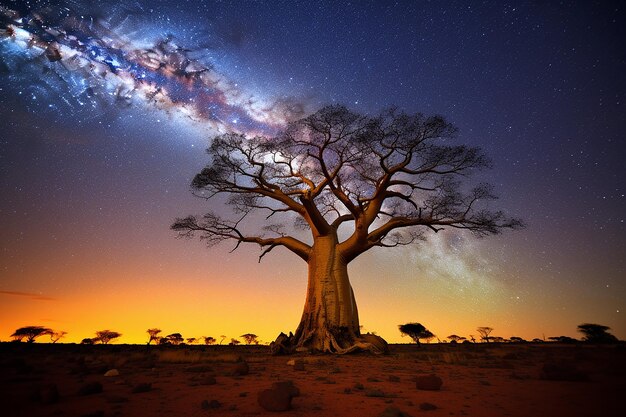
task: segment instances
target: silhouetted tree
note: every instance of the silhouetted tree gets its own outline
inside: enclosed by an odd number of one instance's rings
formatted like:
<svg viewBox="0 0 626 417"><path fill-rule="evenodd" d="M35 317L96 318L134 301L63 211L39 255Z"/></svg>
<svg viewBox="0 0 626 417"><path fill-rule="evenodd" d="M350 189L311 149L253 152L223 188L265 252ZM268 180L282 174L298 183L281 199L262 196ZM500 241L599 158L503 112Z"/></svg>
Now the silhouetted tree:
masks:
<svg viewBox="0 0 626 417"><path fill-rule="evenodd" d="M214 138L208 152L212 161L191 181L194 195L207 199L224 195L236 217L225 218L215 213L176 219L171 228L183 236L198 235L211 245L227 240L258 245L263 249L259 260L278 246L288 249L308 264L308 289L302 317L294 336L280 335L273 350L293 351L297 348L328 352L347 352L357 349L386 350L386 343L381 338L371 335L361 336L356 302L348 276L348 264L372 248L407 245L424 239L427 231L437 232L447 227L468 230L479 236L495 234L506 228L517 229L522 225L519 220L506 217L501 211L491 211L479 207L481 202L495 199L490 186L482 184L464 193L469 188L460 183L473 173L491 165L480 149L451 144L457 130L439 116L408 115L392 109L374 117L356 114L341 106L328 106L307 117L289 124L282 132L271 138L226 134ZM285 233L282 224L267 223L261 232L253 226L260 224L254 213L267 213L266 220L286 216L310 232L311 244Z"/></svg>
<svg viewBox="0 0 626 417"><path fill-rule="evenodd" d="M161 329L155 328L150 328L152 329L148 329L147 332L149 335L149 340L147 344L149 345L154 341L156 345L159 341L159 333L161 333Z"/></svg>
<svg viewBox="0 0 626 417"><path fill-rule="evenodd" d="M481 340L485 341L485 342L489 343L490 339L490 334L493 330L493 328L489 327L478 327L477 330L480 336Z"/></svg>
<svg viewBox="0 0 626 417"><path fill-rule="evenodd" d="M493 342L498 343L502 343L508 341L504 338L499 336L490 336L489 339Z"/></svg>
<svg viewBox="0 0 626 417"><path fill-rule="evenodd" d="M536 338L532 339L532 342L535 343L541 343L546 342L542 339L538 338Z"/></svg>
<svg viewBox="0 0 626 417"><path fill-rule="evenodd" d="M194 344L197 340L196 338L192 337L188 338L186 338L187 344Z"/></svg>
<svg viewBox="0 0 626 417"><path fill-rule="evenodd" d="M254 343L258 344L258 339L257 341L258 336L254 334L249 333L241 336L244 340L246 344L250 345L250 344Z"/></svg>
<svg viewBox="0 0 626 417"><path fill-rule="evenodd" d="M421 338L425 340L426 340L427 343L430 343L430 341L437 336L428 330L426 330L423 334Z"/></svg>
<svg viewBox="0 0 626 417"><path fill-rule="evenodd" d="M211 345L215 343L216 343L216 339L212 337L208 336L209 337L205 336L203 338L205 345Z"/></svg>
<svg viewBox="0 0 626 417"><path fill-rule="evenodd" d="M165 338L161 339L162 344L166 344L179 345L184 342L184 340L183 336L179 333L175 333L167 335ZM165 339L165 342L162 340Z"/></svg>
<svg viewBox="0 0 626 417"><path fill-rule="evenodd" d="M226 335L221 335L221 337L220 335L221 339L219 343L221 345L223 342L227 337Z"/></svg>
<svg viewBox="0 0 626 417"><path fill-rule="evenodd" d="M14 340L21 341L25 338L27 343L33 343L37 337L45 335L49 335L53 333L53 330L42 326L26 326L17 329L11 336Z"/></svg>
<svg viewBox="0 0 626 417"><path fill-rule="evenodd" d="M91 338L84 338L81 342L82 345L93 345L95 343L93 339Z"/></svg>
<svg viewBox="0 0 626 417"><path fill-rule="evenodd" d="M549 340L560 343L565 343L569 344L578 342L579 341L575 339L568 336L557 336L555 337L548 337L548 341Z"/></svg>
<svg viewBox="0 0 626 417"><path fill-rule="evenodd" d="M420 345L420 339L431 339L435 336L420 323L407 323L398 326L400 331L403 336L406 335L410 337L418 345Z"/></svg>
<svg viewBox="0 0 626 417"><path fill-rule="evenodd" d="M229 345L233 345L234 346L240 344L241 342L235 338L231 338L231 340L229 344Z"/></svg>
<svg viewBox="0 0 626 417"><path fill-rule="evenodd" d="M526 340L520 337L515 336L511 336L509 340L513 343L523 343L527 342Z"/></svg>
<svg viewBox="0 0 626 417"><path fill-rule="evenodd" d="M609 333L610 327L598 324L586 323L578 326L578 331L584 334L583 340L587 342L594 343L615 343L619 340L613 335Z"/></svg>
<svg viewBox="0 0 626 417"><path fill-rule="evenodd" d="M457 343L461 341L466 340L466 338L461 336L459 336L455 334L451 335L450 334L447 338L452 342Z"/></svg>
<svg viewBox="0 0 626 417"><path fill-rule="evenodd" d="M118 332L109 330L104 330L100 331L96 331L96 338L92 339L95 342L99 342L103 344L107 344L112 340L119 338L122 334Z"/></svg>
<svg viewBox="0 0 626 417"><path fill-rule="evenodd" d="M55 343L66 335L68 333L65 331L52 331L50 334L51 341L53 344Z"/></svg>

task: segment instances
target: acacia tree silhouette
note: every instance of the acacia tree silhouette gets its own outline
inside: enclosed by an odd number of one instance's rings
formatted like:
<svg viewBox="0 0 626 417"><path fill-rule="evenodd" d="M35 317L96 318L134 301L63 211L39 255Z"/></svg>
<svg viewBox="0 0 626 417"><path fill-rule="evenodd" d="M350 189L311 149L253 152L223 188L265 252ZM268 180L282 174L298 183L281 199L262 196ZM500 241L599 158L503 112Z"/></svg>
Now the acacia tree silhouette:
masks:
<svg viewBox="0 0 626 417"><path fill-rule="evenodd" d="M65 331L52 331L50 334L51 341L53 344L55 343L66 335L68 333Z"/></svg>
<svg viewBox="0 0 626 417"><path fill-rule="evenodd" d="M615 336L608 332L610 329L610 327L598 324L588 323L584 323L577 327L578 331L584 334L583 340L587 342L594 343L615 343L619 341Z"/></svg>
<svg viewBox="0 0 626 417"><path fill-rule="evenodd" d="M293 352L297 347L318 351L344 353L364 348L378 353L387 350L386 342L378 336L360 334L356 302L348 276L348 263L373 248L407 245L424 239L425 231L438 232L446 227L468 230L479 236L499 233L503 229L517 229L523 225L520 220L507 217L500 211L491 211L479 206L481 202L495 198L489 185L481 184L466 192L462 191L460 180L490 165L488 158L477 148L451 144L457 130L440 116L409 115L391 108L375 117L360 115L340 106L328 106L307 117L291 123L275 137L248 137L238 134L226 134L214 138L208 150L212 162L191 181L194 195L209 200L225 194L235 217L225 218L213 212L176 219L171 227L182 236L198 235L210 245L232 239L237 247L242 243L253 243L263 248L259 260L278 246L287 249L308 263L308 286L303 315L294 336L281 335L272 346L274 352ZM285 233L283 224L269 221L285 215L310 233L309 242ZM254 212L267 212L264 230L252 229L259 221Z"/></svg>
<svg viewBox="0 0 626 417"><path fill-rule="evenodd" d="M407 335L412 338L419 347L420 343L420 339L424 339L429 340L436 336L427 329L420 323L407 323L398 326L400 331L402 335Z"/></svg>
<svg viewBox="0 0 626 417"><path fill-rule="evenodd" d="M154 341L156 345L157 344L159 340L159 332L160 334L162 330L157 328L150 328L152 329L148 329L147 332L149 335L149 339L147 344L149 345Z"/></svg>
<svg viewBox="0 0 626 417"><path fill-rule="evenodd" d="M257 335L250 333L248 333L241 336L239 337L242 337L247 345L254 343L258 344L258 337Z"/></svg>
<svg viewBox="0 0 626 417"><path fill-rule="evenodd" d="M482 326L484 327L479 327L476 329L480 336L481 340L483 340L488 343L490 342L490 334L494 329L490 327L486 326Z"/></svg>
<svg viewBox="0 0 626 417"><path fill-rule="evenodd" d="M33 343L37 337L45 335L49 335L53 334L53 330L42 326L26 326L17 329L11 336L16 340L21 341L25 338L28 343Z"/></svg>
<svg viewBox="0 0 626 417"><path fill-rule="evenodd" d="M110 341L115 339L121 337L122 334L118 332L109 330L102 330L96 332L96 338L92 339L95 341L99 341L103 344L108 344Z"/></svg>

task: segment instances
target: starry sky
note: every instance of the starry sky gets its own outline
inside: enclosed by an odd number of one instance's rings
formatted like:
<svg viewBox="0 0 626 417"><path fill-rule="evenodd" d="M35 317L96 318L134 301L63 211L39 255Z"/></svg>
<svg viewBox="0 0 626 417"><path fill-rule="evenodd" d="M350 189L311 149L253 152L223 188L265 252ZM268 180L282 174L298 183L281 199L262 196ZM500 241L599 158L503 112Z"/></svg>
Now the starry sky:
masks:
<svg viewBox="0 0 626 417"><path fill-rule="evenodd" d="M146 343L146 328L156 327L188 337L257 334L264 343L297 327L304 302L307 266L290 252L275 250L258 264L258 247L224 245L208 249L202 241L178 239L169 228L174 218L220 208L190 195L189 182L208 162L205 149L214 135L227 131L273 135L288 121L309 114L325 104L339 103L369 115L393 104L406 111L440 114L459 128L459 142L480 147L493 158L494 168L477 178L491 182L500 196L497 205L528 223L526 229L480 240L462 233L442 232L415 246L370 251L352 263L349 270L364 331L374 331L391 342L403 342L396 325L418 320L442 339L453 333L469 337L479 325L494 327L493 336L535 338L565 335L577 337L576 326L584 322L605 324L620 339L626 338L626 232L625 112L626 74L626 15L624 2L554 2L358 1L99 1L0 1L0 341L22 325L41 325L69 332L64 341L77 342L107 327L123 334L120 343Z"/></svg>

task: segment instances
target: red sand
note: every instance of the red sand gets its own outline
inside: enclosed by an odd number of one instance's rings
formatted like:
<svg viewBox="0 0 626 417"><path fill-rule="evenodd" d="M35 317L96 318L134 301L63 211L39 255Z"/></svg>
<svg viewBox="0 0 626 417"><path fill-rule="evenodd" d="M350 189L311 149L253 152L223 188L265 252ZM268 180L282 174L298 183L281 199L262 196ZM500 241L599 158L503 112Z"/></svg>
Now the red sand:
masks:
<svg viewBox="0 0 626 417"><path fill-rule="evenodd" d="M175 347L46 345L5 343L0 346L0 415L5 416L247 416L270 415L297 416L379 416L389 407L394 407L411 416L618 416L623 410L621 398L626 394L626 349L621 347L575 346L546 344L466 345L429 345L419 348L414 345L391 345L391 354L384 356L362 354L343 356L317 355L284 357L268 355L266 347L188 346ZM292 410L280 413L266 411L257 403L257 393L279 380L292 380L302 394L292 399ZM415 376L436 374L444 381L440 391L416 390ZM41 388L54 383L60 396L57 402L42 404ZM78 395L80 387L89 382L101 382L103 389L100 394ZM241 376L233 375L239 356L249 364L249 374ZM305 360L304 370L296 370L286 363L296 357ZM133 388L142 383L152 384L149 392L133 393ZM218 400L219 408L202 408L202 400ZM108 369L117 369L121 375L113 377L102 376ZM435 410L421 410L423 402L435 405ZM215 376L215 385L205 385L209 376Z"/></svg>

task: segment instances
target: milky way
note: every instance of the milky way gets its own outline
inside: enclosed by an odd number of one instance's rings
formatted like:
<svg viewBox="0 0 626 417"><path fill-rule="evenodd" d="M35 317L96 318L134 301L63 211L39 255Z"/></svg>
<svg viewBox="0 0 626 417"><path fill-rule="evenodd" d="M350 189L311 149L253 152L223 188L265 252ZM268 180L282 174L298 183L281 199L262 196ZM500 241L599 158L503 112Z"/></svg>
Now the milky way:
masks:
<svg viewBox="0 0 626 417"><path fill-rule="evenodd" d="M37 94L55 94L69 109L85 106L96 108L104 104L151 106L207 124L217 132L228 130L257 133L271 133L291 119L303 115L303 106L294 99L286 98L265 100L239 88L238 84L216 69L210 59L194 59L194 51L187 49L171 34L147 41L136 39L137 33L127 34L128 16L117 27L105 19L76 13L67 6L16 9L0 6L0 53L5 57L2 62L11 75L25 72L42 73L40 80L46 85L41 92L31 92L35 99Z"/></svg>

